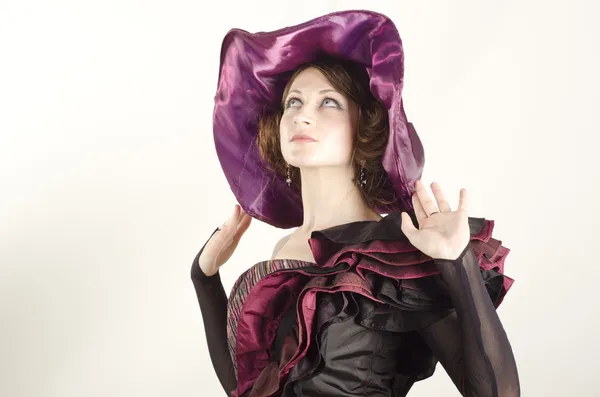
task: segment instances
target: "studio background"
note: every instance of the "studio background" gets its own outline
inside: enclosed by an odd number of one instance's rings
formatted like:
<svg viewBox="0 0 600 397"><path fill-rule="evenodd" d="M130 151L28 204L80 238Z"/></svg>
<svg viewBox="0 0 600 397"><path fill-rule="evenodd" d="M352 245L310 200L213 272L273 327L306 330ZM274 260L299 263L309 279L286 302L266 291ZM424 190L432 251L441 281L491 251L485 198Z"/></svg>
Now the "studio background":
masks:
<svg viewBox="0 0 600 397"><path fill-rule="evenodd" d="M455 206L461 186L470 192L470 216L496 220L495 234L511 250L504 271L516 281L499 310L518 362L523 396L597 396L600 385L598 374L598 225L599 165L597 116L600 103L597 6L593 1L323 1L231 1L202 3L198 1L0 1L0 397L191 396L224 396L209 359L202 320L189 274L193 258L217 225L229 217L235 201L218 164L212 137L212 110L217 81L221 40L230 28L268 32L334 11L365 8L386 14L396 23L405 45L405 110L424 143L426 157L424 182L438 181ZM220 271L227 292L244 269L270 256L274 243L288 231L273 228L254 220L232 259ZM460 395L440 365L432 379L416 384L409 397Z"/></svg>

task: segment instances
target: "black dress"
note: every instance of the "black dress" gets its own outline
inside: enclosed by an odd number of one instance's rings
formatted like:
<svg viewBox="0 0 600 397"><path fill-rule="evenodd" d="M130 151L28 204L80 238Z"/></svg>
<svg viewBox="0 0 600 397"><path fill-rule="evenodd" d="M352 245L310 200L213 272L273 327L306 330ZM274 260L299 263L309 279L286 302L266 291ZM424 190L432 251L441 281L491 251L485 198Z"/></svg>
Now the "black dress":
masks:
<svg viewBox="0 0 600 397"><path fill-rule="evenodd" d="M355 222L313 233L310 242L317 263L288 260L260 261L239 277L228 299L218 273L207 278L198 265L199 252L192 265L191 275L203 318L210 356L217 375L226 393L238 397L281 396L406 396L413 384L431 376L440 361L462 395L507 397L520 395L518 375L510 344L495 310L514 281L503 274L503 263L509 251L497 240L492 238L493 222L480 218L469 218L472 239L458 259L453 261L429 259L410 244L400 230L401 215L393 213L378 221Z"/></svg>

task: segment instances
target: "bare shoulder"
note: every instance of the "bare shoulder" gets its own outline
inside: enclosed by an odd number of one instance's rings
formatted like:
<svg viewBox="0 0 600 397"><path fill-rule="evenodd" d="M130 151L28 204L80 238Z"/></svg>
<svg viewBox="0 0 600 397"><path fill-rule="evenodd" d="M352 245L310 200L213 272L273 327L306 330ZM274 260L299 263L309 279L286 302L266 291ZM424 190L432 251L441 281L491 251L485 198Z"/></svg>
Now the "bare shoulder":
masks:
<svg viewBox="0 0 600 397"><path fill-rule="evenodd" d="M277 241L272 252L271 258L274 258L281 249L286 243L288 241L292 234L287 234L289 235L286 235Z"/></svg>

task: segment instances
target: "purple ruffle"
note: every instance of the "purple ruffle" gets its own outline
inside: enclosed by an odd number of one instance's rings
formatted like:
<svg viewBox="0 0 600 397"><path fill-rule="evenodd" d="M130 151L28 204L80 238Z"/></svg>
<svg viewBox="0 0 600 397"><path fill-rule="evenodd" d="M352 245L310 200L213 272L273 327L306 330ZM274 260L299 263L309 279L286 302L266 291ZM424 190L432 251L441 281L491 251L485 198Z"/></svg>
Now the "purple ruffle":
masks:
<svg viewBox="0 0 600 397"><path fill-rule="evenodd" d="M312 346L316 340L315 333L327 319L317 320L317 294L354 293L364 300L390 309L368 317L363 326L400 332L418 330L446 316L452 308L450 297L431 258L423 254L410 244L397 228L401 217L397 213L389 215L379 222L363 222L313 233L310 244L317 263L304 262L305 267L299 267L296 260L295 268L278 270L266 275L254 284L237 313L230 313L237 326L234 361L237 367L238 387L233 396L270 396L281 390L291 370L312 351L313 355L319 352ZM486 287L497 308L513 283L512 279L504 275L504 261L510 251L492 236L494 222L480 218L470 218L471 234L470 246L476 255ZM297 301L297 335L285 343L281 357L272 357L270 350L286 307ZM423 377L434 370L423 365ZM273 261L259 263L262 267ZM309 361L319 361L313 357ZM234 288L232 296L237 295Z"/></svg>

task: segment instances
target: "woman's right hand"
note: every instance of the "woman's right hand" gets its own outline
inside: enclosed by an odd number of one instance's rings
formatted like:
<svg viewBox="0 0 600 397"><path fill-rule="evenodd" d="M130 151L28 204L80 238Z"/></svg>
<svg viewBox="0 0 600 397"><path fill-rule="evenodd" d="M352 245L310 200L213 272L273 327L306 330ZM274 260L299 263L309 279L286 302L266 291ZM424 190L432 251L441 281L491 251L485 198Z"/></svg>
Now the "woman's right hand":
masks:
<svg viewBox="0 0 600 397"><path fill-rule="evenodd" d="M203 273L208 276L216 274L221 266L229 259L235 250L242 236L248 228L252 218L236 204L232 215L210 239L206 244L199 258L199 265Z"/></svg>

